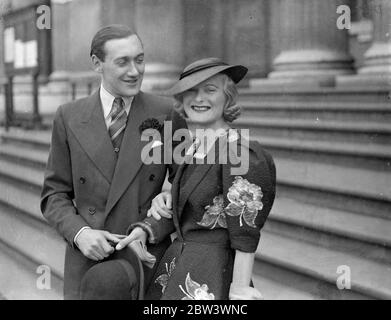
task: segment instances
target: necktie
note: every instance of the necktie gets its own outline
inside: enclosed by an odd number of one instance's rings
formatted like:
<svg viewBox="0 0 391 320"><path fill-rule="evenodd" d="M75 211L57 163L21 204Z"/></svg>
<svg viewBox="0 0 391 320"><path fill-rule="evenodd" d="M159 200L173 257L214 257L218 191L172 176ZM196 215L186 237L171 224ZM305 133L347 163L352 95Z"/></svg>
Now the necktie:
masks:
<svg viewBox="0 0 391 320"><path fill-rule="evenodd" d="M126 110L125 112L123 99L119 97L114 99L112 107L110 114L111 118L111 123L109 127L109 133L114 149L118 154L119 148L121 144L125 127L126 127L127 117Z"/></svg>

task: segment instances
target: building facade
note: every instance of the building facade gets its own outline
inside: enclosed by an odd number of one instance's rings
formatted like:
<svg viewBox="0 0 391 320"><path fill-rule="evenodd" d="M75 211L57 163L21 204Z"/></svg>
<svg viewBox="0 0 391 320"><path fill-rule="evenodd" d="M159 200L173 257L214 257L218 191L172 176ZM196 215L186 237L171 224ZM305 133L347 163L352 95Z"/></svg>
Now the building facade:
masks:
<svg viewBox="0 0 391 320"><path fill-rule="evenodd" d="M85 79L94 78L89 57L90 41L96 30L105 25L115 23L125 24L134 28L144 41L147 65L144 90L164 88L175 80L183 66L201 57L216 56L232 63L240 63L250 67L246 85L253 87L264 87L285 85L316 86L354 86L369 83L384 86L389 84L391 66L390 3L386 0L365 1L361 0L273 0L168 0L52 0L51 5L52 49L53 71L48 85L41 85L40 109L44 113L51 113L59 102L71 99L71 82L83 83ZM15 78L17 92L15 106L21 108L20 104L26 105L29 87L25 78ZM2 0L2 13L18 10L33 3L26 0ZM83 86L78 86L83 96ZM0 75L4 75L1 64Z"/></svg>

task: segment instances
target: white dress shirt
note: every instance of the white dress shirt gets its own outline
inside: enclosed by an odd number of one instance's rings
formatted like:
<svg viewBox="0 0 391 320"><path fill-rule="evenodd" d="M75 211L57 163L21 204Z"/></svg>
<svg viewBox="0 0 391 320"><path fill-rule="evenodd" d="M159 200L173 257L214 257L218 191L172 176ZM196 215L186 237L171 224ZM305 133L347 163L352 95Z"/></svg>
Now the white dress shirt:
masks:
<svg viewBox="0 0 391 320"><path fill-rule="evenodd" d="M100 91L100 95L101 103L103 108L103 112L106 125L108 129L111 123L111 119L110 114L115 96L114 96L107 91L103 86L103 84L101 84ZM132 102L134 98L135 97L122 97L122 98L124 102L124 108L126 112L127 115L129 115L130 110Z"/></svg>

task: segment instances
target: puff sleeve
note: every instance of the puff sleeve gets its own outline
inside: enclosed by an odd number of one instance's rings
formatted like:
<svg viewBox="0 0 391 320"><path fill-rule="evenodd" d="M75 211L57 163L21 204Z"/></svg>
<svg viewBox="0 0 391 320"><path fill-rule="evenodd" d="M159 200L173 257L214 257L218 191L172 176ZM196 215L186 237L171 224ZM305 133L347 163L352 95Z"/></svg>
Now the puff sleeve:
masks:
<svg viewBox="0 0 391 320"><path fill-rule="evenodd" d="M224 208L231 245L233 249L251 253L256 251L260 237L260 231L264 224L269 214L273 204L275 196L276 176L276 171L273 159L269 153L262 149L258 142L252 141L245 147L248 153L242 150L241 161L248 161L248 170L242 174L235 174L233 169L236 166L229 162L223 166L222 173Z"/></svg>

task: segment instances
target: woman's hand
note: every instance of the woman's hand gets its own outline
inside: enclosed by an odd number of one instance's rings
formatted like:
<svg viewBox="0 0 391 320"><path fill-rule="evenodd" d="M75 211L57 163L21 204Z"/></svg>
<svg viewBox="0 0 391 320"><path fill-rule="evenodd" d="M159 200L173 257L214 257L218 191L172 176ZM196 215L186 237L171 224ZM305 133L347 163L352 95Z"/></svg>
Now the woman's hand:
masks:
<svg viewBox="0 0 391 320"><path fill-rule="evenodd" d="M147 234L141 227L135 227L129 235L118 243L115 250L120 250L127 246L132 250L147 267L152 268L156 262L156 257L149 253L146 246Z"/></svg>
<svg viewBox="0 0 391 320"><path fill-rule="evenodd" d="M132 231L128 236L123 239L117 244L115 248L116 250L120 250L129 245L132 241L136 241L136 240L140 241L145 245L147 238L147 234L142 228L138 227L137 227L132 230Z"/></svg>
<svg viewBox="0 0 391 320"><path fill-rule="evenodd" d="M152 217L159 221L162 217L166 218L171 219L173 214L172 209L172 199L171 192L167 191L164 191L155 197L152 201L151 208L148 210L147 215L148 217Z"/></svg>
<svg viewBox="0 0 391 320"><path fill-rule="evenodd" d="M237 285L233 283L231 283L229 294L229 300L262 300L264 299L261 293L255 288L249 286Z"/></svg>

